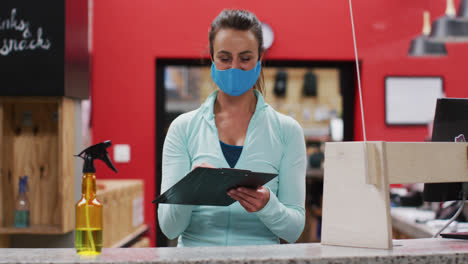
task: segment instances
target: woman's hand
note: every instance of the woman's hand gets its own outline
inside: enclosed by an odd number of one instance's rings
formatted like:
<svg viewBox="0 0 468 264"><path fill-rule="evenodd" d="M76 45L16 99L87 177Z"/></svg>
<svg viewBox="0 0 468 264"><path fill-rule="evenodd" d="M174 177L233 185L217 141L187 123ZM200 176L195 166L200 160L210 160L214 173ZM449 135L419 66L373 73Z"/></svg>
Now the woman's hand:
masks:
<svg viewBox="0 0 468 264"><path fill-rule="evenodd" d="M257 189L252 189L241 187L235 189L229 190L227 194L232 198L236 200L249 212L256 212L260 210L268 203L270 196L269 190L263 186Z"/></svg>

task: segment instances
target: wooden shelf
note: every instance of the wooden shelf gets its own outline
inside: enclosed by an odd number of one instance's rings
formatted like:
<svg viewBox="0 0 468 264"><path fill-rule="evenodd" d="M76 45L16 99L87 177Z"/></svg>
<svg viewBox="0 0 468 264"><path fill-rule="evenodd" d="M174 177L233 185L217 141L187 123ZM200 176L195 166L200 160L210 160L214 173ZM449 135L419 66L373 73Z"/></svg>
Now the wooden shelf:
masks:
<svg viewBox="0 0 468 264"><path fill-rule="evenodd" d="M111 246L111 248L118 248L122 247L133 240L137 238L149 230L149 228L147 225L143 225L140 227L132 233L128 235L124 238L118 242Z"/></svg>
<svg viewBox="0 0 468 264"><path fill-rule="evenodd" d="M306 170L306 179L323 179L323 175L324 173L323 169L310 169L310 168Z"/></svg>
<svg viewBox="0 0 468 264"><path fill-rule="evenodd" d="M66 234L74 229L74 177L75 147L74 143L75 125L75 105L73 99L61 97L0 97L0 176L0 228L0 234ZM15 198L18 194L18 184L19 178L27 175L29 188L28 196L30 203L30 228L14 228L14 214Z"/></svg>
<svg viewBox="0 0 468 264"><path fill-rule="evenodd" d="M331 140L329 135L317 136L307 136L306 134L305 139L308 142L327 142Z"/></svg>
<svg viewBox="0 0 468 264"><path fill-rule="evenodd" d="M61 227L58 225L33 225L28 228L26 228L4 227L0 228L0 234L64 234Z"/></svg>

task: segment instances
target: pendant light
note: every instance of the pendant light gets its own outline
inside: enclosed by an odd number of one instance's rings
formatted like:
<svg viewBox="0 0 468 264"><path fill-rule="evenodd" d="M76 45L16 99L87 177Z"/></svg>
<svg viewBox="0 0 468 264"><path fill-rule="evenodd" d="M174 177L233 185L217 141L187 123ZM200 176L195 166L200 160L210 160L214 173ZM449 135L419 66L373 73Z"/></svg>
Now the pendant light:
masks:
<svg viewBox="0 0 468 264"><path fill-rule="evenodd" d="M456 14L453 0L447 0L447 6L445 15L439 18L433 23L432 30L430 36L434 41L443 42L468 42L468 0L462 0L459 8L458 17Z"/></svg>
<svg viewBox="0 0 468 264"><path fill-rule="evenodd" d="M447 51L444 42L437 42L432 40L429 36L431 31L430 20L430 15L428 11L424 11L423 20L423 30L422 35L412 40L408 54L410 56L415 56L419 57L424 56L447 56Z"/></svg>

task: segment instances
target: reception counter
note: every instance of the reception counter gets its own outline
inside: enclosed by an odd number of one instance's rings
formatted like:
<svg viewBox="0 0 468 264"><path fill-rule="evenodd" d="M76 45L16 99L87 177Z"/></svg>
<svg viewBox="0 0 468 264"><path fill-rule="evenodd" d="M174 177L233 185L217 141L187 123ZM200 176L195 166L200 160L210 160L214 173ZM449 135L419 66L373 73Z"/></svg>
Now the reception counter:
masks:
<svg viewBox="0 0 468 264"><path fill-rule="evenodd" d="M310 244L296 244L265 246L219 247L179 248L130 248L104 249L101 255L96 257L82 257L76 254L74 249L0 249L0 263L198 263L218 263L222 264L239 263L318 263L322 264L357 263L396 263L400 264L411 263L468 263L468 241L438 238L438 239L393 240L393 250L383 250L328 246L316 243Z"/></svg>

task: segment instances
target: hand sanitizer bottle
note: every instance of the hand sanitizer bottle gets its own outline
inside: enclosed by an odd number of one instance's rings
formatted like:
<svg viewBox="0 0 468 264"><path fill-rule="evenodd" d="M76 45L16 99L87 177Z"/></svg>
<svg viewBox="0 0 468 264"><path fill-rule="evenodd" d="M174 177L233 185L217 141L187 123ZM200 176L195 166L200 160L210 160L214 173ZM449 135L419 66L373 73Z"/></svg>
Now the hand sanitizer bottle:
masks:
<svg viewBox="0 0 468 264"><path fill-rule="evenodd" d="M19 191L15 202L14 221L14 226L17 228L26 228L30 226L30 205L29 200L27 196L26 191L28 191L28 187L27 180L28 176L23 176L25 177L20 177L19 182Z"/></svg>

